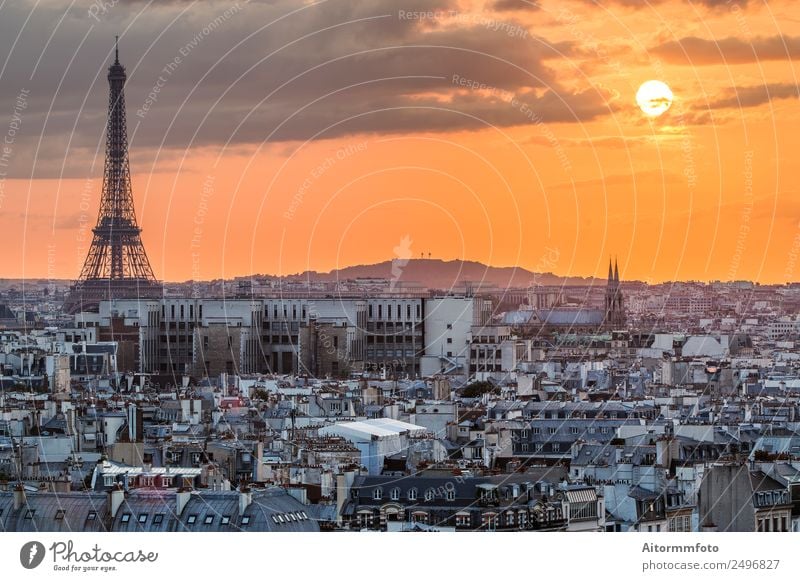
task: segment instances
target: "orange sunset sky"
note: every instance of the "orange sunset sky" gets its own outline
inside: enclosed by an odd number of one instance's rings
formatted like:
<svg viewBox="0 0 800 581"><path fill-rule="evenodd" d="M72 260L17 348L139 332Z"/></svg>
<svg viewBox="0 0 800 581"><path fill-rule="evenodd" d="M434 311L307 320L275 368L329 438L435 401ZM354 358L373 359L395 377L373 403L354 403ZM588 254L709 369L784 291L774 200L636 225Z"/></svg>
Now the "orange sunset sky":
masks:
<svg viewBox="0 0 800 581"><path fill-rule="evenodd" d="M393 259L406 236L413 256L473 260L573 276L605 276L609 255L618 255L623 278L652 281L747 279L776 284L800 279L800 193L795 179L800 140L796 59L800 54L800 8L792 1L575 0L474 2L405 0L279 2L121 1L116 3L18 2L0 7L0 137L11 140L0 163L0 277L75 278L80 273L99 205L107 95L106 70L112 59L114 34L120 34L120 59L129 72L126 93L133 190L144 242L156 276L171 281L322 270ZM665 81L675 94L671 108L660 117L647 118L634 101L638 86L649 78Z"/></svg>

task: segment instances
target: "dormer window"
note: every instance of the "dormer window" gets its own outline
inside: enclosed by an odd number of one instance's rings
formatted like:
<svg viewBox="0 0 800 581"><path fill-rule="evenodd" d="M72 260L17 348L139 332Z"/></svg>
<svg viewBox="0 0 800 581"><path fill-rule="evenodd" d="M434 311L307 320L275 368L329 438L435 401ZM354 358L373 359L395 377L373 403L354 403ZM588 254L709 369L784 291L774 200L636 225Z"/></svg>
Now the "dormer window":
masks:
<svg viewBox="0 0 800 581"><path fill-rule="evenodd" d="M408 492L408 500L411 501L416 501L417 499L417 489L415 488L410 488Z"/></svg>
<svg viewBox="0 0 800 581"><path fill-rule="evenodd" d="M391 500L396 501L400 500L400 489L398 488L394 488L391 492Z"/></svg>
<svg viewBox="0 0 800 581"><path fill-rule="evenodd" d="M428 489L425 493L425 501L432 501L434 498L434 490L432 489Z"/></svg>
<svg viewBox="0 0 800 581"><path fill-rule="evenodd" d="M373 490L373 499L376 500L381 500L383 495L383 493L382 488L378 487Z"/></svg>

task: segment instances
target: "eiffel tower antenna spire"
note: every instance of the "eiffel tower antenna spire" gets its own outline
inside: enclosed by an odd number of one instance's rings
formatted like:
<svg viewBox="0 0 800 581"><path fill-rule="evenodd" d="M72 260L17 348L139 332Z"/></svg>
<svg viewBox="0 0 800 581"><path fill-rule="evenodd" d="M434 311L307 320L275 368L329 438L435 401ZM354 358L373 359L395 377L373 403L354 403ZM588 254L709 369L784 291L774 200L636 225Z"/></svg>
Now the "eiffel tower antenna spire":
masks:
<svg viewBox="0 0 800 581"><path fill-rule="evenodd" d="M93 239L79 278L72 287L63 309L69 313L98 310L100 301L115 298L156 298L162 295L163 287L155 278L143 245L135 213L130 175L124 91L124 85L127 78L124 66L119 63L118 36L115 42L115 62L109 67L108 80L110 89L106 133L106 147L102 191L98 219L93 232Z"/></svg>

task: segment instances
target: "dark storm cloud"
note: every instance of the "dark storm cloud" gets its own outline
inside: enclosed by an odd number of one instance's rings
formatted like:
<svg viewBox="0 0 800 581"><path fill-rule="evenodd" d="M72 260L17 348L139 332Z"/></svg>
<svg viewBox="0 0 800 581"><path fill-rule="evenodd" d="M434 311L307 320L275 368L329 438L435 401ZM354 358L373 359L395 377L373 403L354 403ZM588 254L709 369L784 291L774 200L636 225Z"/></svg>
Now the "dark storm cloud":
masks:
<svg viewBox="0 0 800 581"><path fill-rule="evenodd" d="M735 87L724 92L723 95L711 101L707 106L709 109L726 108L743 108L754 107L777 99L796 98L800 97L800 90L796 84L784 83L770 83L761 85L742 87Z"/></svg>
<svg viewBox="0 0 800 581"><path fill-rule="evenodd" d="M560 88L553 68L576 52L571 43L550 44L510 18L498 20L458 14L456 0L376 0L358 3L333 0L312 5L290 0L271 2L193 2L178 0L156 3L130 0L118 2L84 2L80 5L9 3L0 10L0 54L9 56L0 73L0 134L21 89L29 92L10 173L17 177L85 176L92 161L95 175L102 169L103 132L107 102L107 68L113 58L113 36L119 33L121 58L128 71L126 98L132 147L150 150L272 141L335 137L364 132L440 131L477 128L487 123L505 127L535 122L582 122L608 113L611 95L591 89L576 93ZM453 83L454 74L523 98L531 113Z"/></svg>
<svg viewBox="0 0 800 581"><path fill-rule="evenodd" d="M650 52L670 63L695 66L699 65L736 64L749 63L767 60L789 60L800 56L800 37L773 36L771 37L756 37L750 40L731 37L718 40L710 40L692 37L667 42L652 48Z"/></svg>
<svg viewBox="0 0 800 581"><path fill-rule="evenodd" d="M531 0L496 0L492 5L493 10L502 12L503 11L539 11L541 8L538 2Z"/></svg>

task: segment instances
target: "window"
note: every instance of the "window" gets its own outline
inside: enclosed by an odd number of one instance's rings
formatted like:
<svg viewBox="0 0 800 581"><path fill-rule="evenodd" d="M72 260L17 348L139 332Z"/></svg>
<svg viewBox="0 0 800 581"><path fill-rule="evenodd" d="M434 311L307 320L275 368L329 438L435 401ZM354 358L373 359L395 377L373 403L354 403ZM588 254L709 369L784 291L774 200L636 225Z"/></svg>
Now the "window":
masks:
<svg viewBox="0 0 800 581"><path fill-rule="evenodd" d="M434 490L432 489L427 489L425 493L425 500L428 501L432 501L434 497Z"/></svg>
<svg viewBox="0 0 800 581"><path fill-rule="evenodd" d="M223 515L221 518L221 524L224 525L228 525L230 522L230 516L228 515Z"/></svg>
<svg viewBox="0 0 800 581"><path fill-rule="evenodd" d="M55 520L64 520L65 510L61 509L60 509L56 511ZM0 510L0 517L2 514L2 510Z"/></svg>
<svg viewBox="0 0 800 581"><path fill-rule="evenodd" d="M398 488L394 488L391 492L391 500L396 501L400 499L400 489Z"/></svg>
<svg viewBox="0 0 800 581"><path fill-rule="evenodd" d="M449 501L454 501L455 499L455 491L453 490L447 490L446 495L446 499Z"/></svg>
<svg viewBox="0 0 800 581"><path fill-rule="evenodd" d="M127 523L130 521L131 515L130 513L124 513L121 518L121 522L123 523Z"/></svg>
<svg viewBox="0 0 800 581"><path fill-rule="evenodd" d="M191 516L190 514L187 520L188 524L195 524L197 520L197 516L196 514L192 514Z"/></svg>
<svg viewBox="0 0 800 581"><path fill-rule="evenodd" d="M279 514L278 513L277 518L278 522L280 523L284 523L285 521L283 515Z"/></svg>
<svg viewBox="0 0 800 581"><path fill-rule="evenodd" d="M297 522L298 519L297 519L296 515L292 513L289 513L285 516L287 517L287 521L290 520L293 522Z"/></svg>
<svg viewBox="0 0 800 581"><path fill-rule="evenodd" d="M300 511L300 514L303 520L308 520L308 517L305 511Z"/></svg>
<svg viewBox="0 0 800 581"><path fill-rule="evenodd" d="M140 514L138 517L138 522L142 524L145 524L147 520L148 516L145 512L144 514Z"/></svg>
<svg viewBox="0 0 800 581"><path fill-rule="evenodd" d="M383 493L382 488L378 488L373 489L373 499L378 500L382 499L382 495Z"/></svg>
<svg viewBox="0 0 800 581"><path fill-rule="evenodd" d="M25 514L25 519L32 519L34 516L36 511L34 510L36 509L28 509Z"/></svg>
<svg viewBox="0 0 800 581"><path fill-rule="evenodd" d="M241 519L241 525L244 526L248 525L250 521L250 516L242 516Z"/></svg>
<svg viewBox="0 0 800 581"><path fill-rule="evenodd" d="M153 523L155 525L162 524L164 517L164 513L159 513L154 516Z"/></svg>
<svg viewBox="0 0 800 581"><path fill-rule="evenodd" d="M213 515L207 515L204 520L204 524L206 525L210 525L213 524L214 519Z"/></svg>
<svg viewBox="0 0 800 581"><path fill-rule="evenodd" d="M415 488L410 488L408 492L408 500L412 501L416 501L417 499L417 489Z"/></svg>

